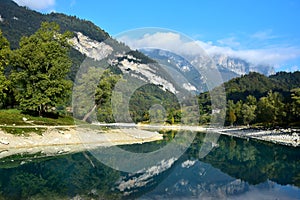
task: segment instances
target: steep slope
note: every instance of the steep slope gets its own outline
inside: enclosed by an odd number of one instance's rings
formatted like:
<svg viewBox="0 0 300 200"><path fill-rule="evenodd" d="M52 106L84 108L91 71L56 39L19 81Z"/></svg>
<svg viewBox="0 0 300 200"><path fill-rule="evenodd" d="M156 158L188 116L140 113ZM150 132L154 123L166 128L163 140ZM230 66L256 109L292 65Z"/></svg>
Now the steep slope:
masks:
<svg viewBox="0 0 300 200"><path fill-rule="evenodd" d="M164 69L170 73L175 74L172 76L176 77L177 76L176 82L183 86L185 89L199 93L205 91L207 91L206 85L204 83L202 75L199 72L191 63L184 58L172 52L166 51L167 50L155 49L141 49L140 51L144 53L144 54L157 61Z"/></svg>
<svg viewBox="0 0 300 200"><path fill-rule="evenodd" d="M53 13L46 15L37 12L24 7L20 7L14 2L10 0L0 0L0 13L1 19L0 24L0 28L2 31L4 36L10 41L11 47L14 49L18 47L20 40L22 36L28 36L34 33L40 26L41 22L46 21L52 22L53 21L59 24L62 32L67 31L71 31L75 33L79 32L95 41L100 42L105 40L109 40L112 44L112 46L118 46L119 49L121 49L120 45L115 40L110 40L110 36L104 31L92 23L88 21L79 19L75 17L69 16L63 14ZM71 71L69 75L70 79L74 80L80 65L87 56L74 48L72 48L70 54L73 64ZM123 45L122 49L130 49Z"/></svg>
<svg viewBox="0 0 300 200"><path fill-rule="evenodd" d="M0 28L3 32L5 37L10 41L12 48L17 48L19 41L22 36L28 36L34 33L40 26L41 22L46 21L55 21L60 25L62 33L67 30L75 32L80 32L89 37L100 42L105 40L109 38L109 34L92 23L88 21L79 19L76 17L57 13L53 13L45 15L35 11L29 9L25 7L21 7L11 0L0 0L0 15L1 17Z"/></svg>
<svg viewBox="0 0 300 200"><path fill-rule="evenodd" d="M132 51L129 47L113 39L104 31L89 21L79 19L75 17L57 13L53 13L45 15L28 9L28 8L18 6L16 3L10 0L0 0L0 13L1 19L0 24L0 28L3 32L4 36L7 37L11 44L11 48L17 48L19 40L23 36L27 36L33 34L40 26L43 21L55 22L59 24L62 32L66 31L70 31L74 33L74 38L72 39L73 47L70 53L71 58L73 62L73 66L69 76L74 81L76 74L86 57L89 57L107 64L110 65L114 65L120 68L122 72L157 85L162 85L164 89L174 92L177 91L171 82L170 84L170 77L164 75L164 73L154 61L148 58L141 53ZM152 63L151 66L147 64Z"/></svg>
<svg viewBox="0 0 300 200"><path fill-rule="evenodd" d="M297 71L293 73L284 72L280 72L276 74L269 77L255 72L250 73L241 77L233 79L223 84L226 90L227 98L236 101L241 100L245 100L248 95L252 95L258 98L266 95L270 90L279 92L279 93L283 94L289 93L291 89L298 88L300 85L300 72Z"/></svg>

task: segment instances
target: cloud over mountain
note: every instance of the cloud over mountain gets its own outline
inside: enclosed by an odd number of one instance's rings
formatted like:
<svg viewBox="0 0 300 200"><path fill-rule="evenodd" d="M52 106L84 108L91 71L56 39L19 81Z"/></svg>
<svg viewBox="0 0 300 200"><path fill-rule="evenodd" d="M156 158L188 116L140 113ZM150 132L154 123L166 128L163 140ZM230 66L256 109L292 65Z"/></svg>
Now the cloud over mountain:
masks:
<svg viewBox="0 0 300 200"><path fill-rule="evenodd" d="M220 54L240 58L252 63L256 64L260 64L271 65L277 67L289 60L295 59L300 57L300 51L299 47L278 45L279 46L269 46L261 48L251 49L235 49L231 44L237 45L240 44L232 38L219 40L219 45L213 44L212 42L208 42L197 40L193 41L192 39L186 41L186 38L182 38L181 35L175 32L156 32L151 34L147 33L137 38L133 38L126 36L120 37L119 39L124 42L132 48L136 49L143 48L163 48L161 49L169 48L166 50L172 51L176 53L187 52L191 54L198 54L202 49L209 55L213 55ZM261 37L266 36L261 33L256 36Z"/></svg>

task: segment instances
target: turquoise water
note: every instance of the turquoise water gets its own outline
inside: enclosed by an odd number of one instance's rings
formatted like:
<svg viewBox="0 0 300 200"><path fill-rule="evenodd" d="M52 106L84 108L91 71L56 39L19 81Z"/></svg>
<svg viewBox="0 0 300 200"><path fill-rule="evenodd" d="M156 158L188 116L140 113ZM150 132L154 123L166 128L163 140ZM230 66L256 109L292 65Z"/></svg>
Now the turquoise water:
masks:
<svg viewBox="0 0 300 200"><path fill-rule="evenodd" d="M221 136L218 141L218 145L204 158L199 159L199 150L202 145L205 134L199 132L193 143L178 160L171 159L165 160L136 173L127 173L118 171L106 166L93 157L90 152L83 152L53 157L46 157L41 154L33 156L19 155L0 160L0 199L300 199L300 148L288 147L259 141L238 139L226 136ZM169 142L177 132L166 132L164 141L133 145L122 145L122 149L133 152L149 152L161 148Z"/></svg>

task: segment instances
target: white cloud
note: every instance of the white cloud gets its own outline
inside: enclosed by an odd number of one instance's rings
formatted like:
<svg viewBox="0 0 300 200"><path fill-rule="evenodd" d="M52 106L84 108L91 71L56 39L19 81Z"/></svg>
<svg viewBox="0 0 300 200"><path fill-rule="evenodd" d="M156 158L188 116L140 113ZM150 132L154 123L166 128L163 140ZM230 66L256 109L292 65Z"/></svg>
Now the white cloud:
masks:
<svg viewBox="0 0 300 200"><path fill-rule="evenodd" d="M255 39L262 40L266 40L278 38L278 36L274 35L273 36L273 31L270 29L266 29L268 30L259 31L249 36Z"/></svg>
<svg viewBox="0 0 300 200"><path fill-rule="evenodd" d="M230 47L223 47L217 46L207 43L201 41L197 41L200 46L210 55L217 54L223 54L234 57L238 57L246 60L252 63L259 64L269 64L274 66L281 65L288 61L293 59L300 58L300 48L294 47L274 47L270 48L252 49L234 50Z"/></svg>
<svg viewBox="0 0 300 200"><path fill-rule="evenodd" d="M288 47L279 45L270 47L253 49L247 49L237 50L233 49L230 45L240 45L234 38L229 38L216 41L223 44L220 46L213 44L213 42L206 42L198 40L197 41L187 40L177 33L171 32L157 32L152 34L146 34L139 38L135 39L128 37L123 37L117 38L133 48L135 49L144 48L158 48L168 50L177 53L199 54L204 52L200 50L202 49L209 55L220 54L224 54L229 56L236 57L247 60L249 62L256 64L269 64L274 66L274 67L283 65L286 62L293 59L300 58L300 48L292 46ZM261 34L261 39L263 36ZM229 45L227 46L223 46L224 45Z"/></svg>
<svg viewBox="0 0 300 200"><path fill-rule="evenodd" d="M18 5L22 6L26 6L32 9L37 10L43 10L51 8L55 5L55 0L14 0Z"/></svg>
<svg viewBox="0 0 300 200"><path fill-rule="evenodd" d="M236 41L236 38L232 37L228 38L226 38L218 40L217 41L220 45L225 46L237 47L240 46L240 43Z"/></svg>
<svg viewBox="0 0 300 200"><path fill-rule="evenodd" d="M186 38L182 38L182 36L176 33L170 32L157 32L153 34L145 34L142 38L134 39L130 37L126 36L120 37L117 39L125 43L129 46L134 49L145 48L155 48L164 49L173 52L177 53L194 54L203 53L203 49L194 41L190 40L186 40Z"/></svg>

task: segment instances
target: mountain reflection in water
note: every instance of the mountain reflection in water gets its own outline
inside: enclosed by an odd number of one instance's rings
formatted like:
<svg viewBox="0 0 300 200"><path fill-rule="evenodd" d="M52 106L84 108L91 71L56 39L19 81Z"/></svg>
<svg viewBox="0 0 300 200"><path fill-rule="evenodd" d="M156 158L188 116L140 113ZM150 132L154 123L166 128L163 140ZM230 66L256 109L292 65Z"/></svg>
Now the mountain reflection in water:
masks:
<svg viewBox="0 0 300 200"><path fill-rule="evenodd" d="M43 199L47 198L56 199L132 199L138 198L143 199L262 199L300 199L300 159L299 148L289 147L258 141L241 139L224 136L219 137L218 145L205 157L199 160L199 153L205 134L199 133L190 147L178 160L171 158L162 160L154 166L141 170L136 173L125 173L109 168L96 159L88 152L84 152L54 157L19 155L0 160L0 199ZM120 146L125 150L137 152L146 152L161 148L173 138L176 132L165 132L165 140L143 144Z"/></svg>

